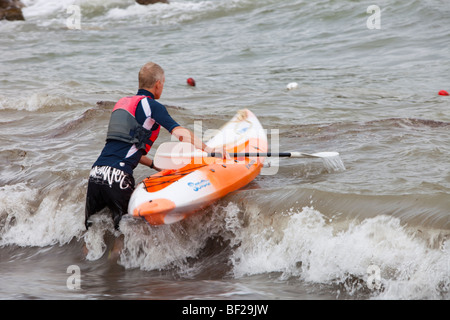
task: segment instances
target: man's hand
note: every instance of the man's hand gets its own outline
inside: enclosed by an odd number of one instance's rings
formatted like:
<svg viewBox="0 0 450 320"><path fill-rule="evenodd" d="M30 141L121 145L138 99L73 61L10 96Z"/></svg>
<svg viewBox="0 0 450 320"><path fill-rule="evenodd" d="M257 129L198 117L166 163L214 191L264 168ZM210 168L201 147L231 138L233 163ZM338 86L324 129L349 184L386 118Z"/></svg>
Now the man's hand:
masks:
<svg viewBox="0 0 450 320"><path fill-rule="evenodd" d="M140 160L139 163L147 166L155 170L160 171L162 170L154 166L154 163L152 159L148 157L143 155Z"/></svg>
<svg viewBox="0 0 450 320"><path fill-rule="evenodd" d="M207 147L203 150L208 153L219 153L221 154L223 159L232 159L227 151L225 146L222 147L217 147L215 148Z"/></svg>

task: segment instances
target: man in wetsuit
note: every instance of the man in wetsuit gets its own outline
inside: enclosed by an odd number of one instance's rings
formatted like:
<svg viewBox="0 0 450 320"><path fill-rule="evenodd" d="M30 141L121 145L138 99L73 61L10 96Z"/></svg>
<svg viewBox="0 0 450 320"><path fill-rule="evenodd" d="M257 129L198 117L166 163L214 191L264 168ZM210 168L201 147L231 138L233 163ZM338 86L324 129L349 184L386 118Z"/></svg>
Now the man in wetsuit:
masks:
<svg viewBox="0 0 450 320"><path fill-rule="evenodd" d="M196 148L209 152L215 151L203 144L201 139L197 137L189 130L180 126L169 114L164 106L155 100L161 97L165 81L164 71L159 65L149 62L142 67L139 72L139 89L136 96L122 98L116 104L111 115L105 145L100 155L94 164L90 173L87 191L85 213L85 225L87 230L91 224L90 216L107 207L111 210L114 227L118 229L122 215L127 213L128 203L135 186L133 175L133 170L140 163L154 169L153 160L146 156L157 137L161 126L166 129L179 140L192 143ZM220 150L223 154L227 155L225 150Z"/></svg>

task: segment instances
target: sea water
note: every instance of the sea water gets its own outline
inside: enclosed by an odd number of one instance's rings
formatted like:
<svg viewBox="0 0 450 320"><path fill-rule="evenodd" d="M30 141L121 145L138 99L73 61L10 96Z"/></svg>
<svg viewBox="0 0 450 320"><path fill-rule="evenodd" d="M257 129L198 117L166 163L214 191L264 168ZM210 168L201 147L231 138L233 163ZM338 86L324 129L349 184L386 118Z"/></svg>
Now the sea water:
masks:
<svg viewBox="0 0 450 320"><path fill-rule="evenodd" d="M450 170L450 99L437 94L440 89L450 90L449 27L450 6L444 1L347 1L257 0L176 1L142 7L131 0L85 1L23 0L25 21L0 21L0 299L283 299L449 299ZM147 61L157 61L166 71L166 82L161 100L175 120L192 131L200 120L204 130L219 128L239 110L247 107L257 115L265 129L279 132L279 152L294 150L310 153L336 150L341 157L328 164L316 159L279 159L276 174L261 175L243 189L232 193L192 218L173 225L154 227L130 217L121 220L120 231L115 231L107 210L95 216L95 226L86 233L84 226L84 204L89 171L104 145L109 116L115 100L136 93L138 69ZM139 165L134 174L137 182L155 172ZM160 142L171 140L163 129L150 157ZM196 87L185 84L189 77L195 78ZM299 84L290 90L285 88L292 82Z"/></svg>

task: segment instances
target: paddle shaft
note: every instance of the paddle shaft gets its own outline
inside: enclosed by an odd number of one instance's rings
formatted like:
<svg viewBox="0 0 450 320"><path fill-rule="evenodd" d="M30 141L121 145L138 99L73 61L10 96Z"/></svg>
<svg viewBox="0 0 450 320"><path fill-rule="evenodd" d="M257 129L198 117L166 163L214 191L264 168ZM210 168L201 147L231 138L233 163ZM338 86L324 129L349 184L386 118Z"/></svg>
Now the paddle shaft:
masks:
<svg viewBox="0 0 450 320"><path fill-rule="evenodd" d="M193 158L214 157L219 158L223 158L222 152L213 152L209 153L199 150L192 150L193 148L192 144L184 142L167 142L160 145L157 150L154 159L155 167L163 169L169 169L180 168L191 162ZM320 152L311 154L300 152L283 152L279 153L269 152L243 152L233 153L229 153L230 158L250 158L259 157L276 158L280 157L289 158L319 158L323 160L338 156L340 154L336 152Z"/></svg>
<svg viewBox="0 0 450 320"><path fill-rule="evenodd" d="M320 157L313 154L309 154L298 152L291 152L273 153L270 152L266 153L229 153L229 156L233 158L244 157L290 157L294 158L307 157ZM211 153L206 156L213 157L222 157L222 153Z"/></svg>

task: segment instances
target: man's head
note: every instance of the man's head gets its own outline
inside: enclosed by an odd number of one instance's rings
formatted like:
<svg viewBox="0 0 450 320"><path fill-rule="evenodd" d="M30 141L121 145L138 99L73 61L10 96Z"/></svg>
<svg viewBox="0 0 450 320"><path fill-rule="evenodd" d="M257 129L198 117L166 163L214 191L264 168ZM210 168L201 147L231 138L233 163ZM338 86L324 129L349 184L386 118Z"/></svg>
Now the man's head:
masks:
<svg viewBox="0 0 450 320"><path fill-rule="evenodd" d="M164 85L165 79L164 70L157 64L152 62L148 62L140 69L139 74L139 89L145 89L153 93L155 97L155 99L159 99L162 93Z"/></svg>

